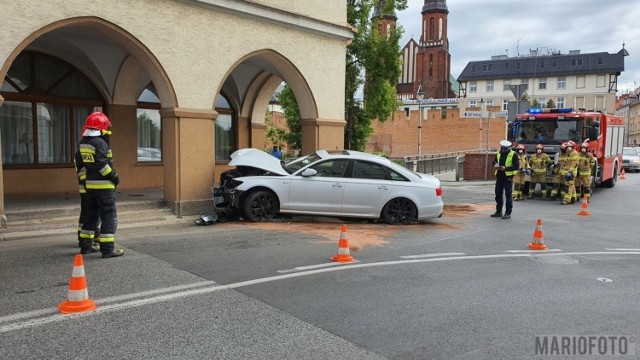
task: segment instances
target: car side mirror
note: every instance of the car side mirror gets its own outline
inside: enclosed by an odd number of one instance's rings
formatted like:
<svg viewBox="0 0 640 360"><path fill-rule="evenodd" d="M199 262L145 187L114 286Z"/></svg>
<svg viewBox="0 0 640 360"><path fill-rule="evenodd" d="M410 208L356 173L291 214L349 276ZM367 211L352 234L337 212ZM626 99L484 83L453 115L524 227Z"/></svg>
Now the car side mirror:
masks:
<svg viewBox="0 0 640 360"><path fill-rule="evenodd" d="M317 171L311 168L306 168L308 169L303 170L301 174L301 176L306 177L311 177L317 175Z"/></svg>

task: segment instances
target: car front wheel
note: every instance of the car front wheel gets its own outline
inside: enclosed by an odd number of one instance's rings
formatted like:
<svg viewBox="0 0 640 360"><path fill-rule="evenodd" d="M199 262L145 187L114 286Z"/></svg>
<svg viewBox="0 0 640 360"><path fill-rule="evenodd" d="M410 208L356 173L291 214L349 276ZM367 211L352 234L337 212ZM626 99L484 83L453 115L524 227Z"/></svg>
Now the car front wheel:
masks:
<svg viewBox="0 0 640 360"><path fill-rule="evenodd" d="M243 205L243 209L246 217L251 221L258 222L269 221L278 213L278 202L276 196L271 192L263 190L258 190L247 195Z"/></svg>
<svg viewBox="0 0 640 360"><path fill-rule="evenodd" d="M416 207L413 202L407 199L401 198L397 198L388 202L383 209L382 214L385 221L389 224L404 224L402 225L410 224L416 220L417 216L417 211Z"/></svg>

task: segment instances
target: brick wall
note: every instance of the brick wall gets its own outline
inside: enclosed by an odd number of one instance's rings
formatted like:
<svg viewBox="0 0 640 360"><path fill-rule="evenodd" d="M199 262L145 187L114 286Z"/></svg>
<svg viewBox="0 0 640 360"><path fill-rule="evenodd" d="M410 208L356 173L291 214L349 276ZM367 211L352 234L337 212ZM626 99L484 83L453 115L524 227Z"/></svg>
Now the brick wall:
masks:
<svg viewBox="0 0 640 360"><path fill-rule="evenodd" d="M469 153L465 154L464 169L464 180L485 180L485 168L486 170L486 180L495 180L494 169L493 171L492 163L495 157L495 151L488 153L488 157L486 153Z"/></svg>
<svg viewBox="0 0 640 360"><path fill-rule="evenodd" d="M485 149L487 145L487 134L489 137L489 148L497 148L500 141L505 138L506 130L506 118L491 118L490 133L488 133L487 119L482 119L482 126L480 126L481 118L460 118L460 108L450 108L446 110L446 118L442 120L440 108L429 110L423 108L422 133L422 154L426 155L480 149ZM410 111L408 119L404 111L397 111L385 122L374 121L372 125L374 132L366 147L366 152L384 153L392 158L401 158L405 156L414 156L418 154L418 137L419 110ZM489 108L492 112L500 111L499 107Z"/></svg>

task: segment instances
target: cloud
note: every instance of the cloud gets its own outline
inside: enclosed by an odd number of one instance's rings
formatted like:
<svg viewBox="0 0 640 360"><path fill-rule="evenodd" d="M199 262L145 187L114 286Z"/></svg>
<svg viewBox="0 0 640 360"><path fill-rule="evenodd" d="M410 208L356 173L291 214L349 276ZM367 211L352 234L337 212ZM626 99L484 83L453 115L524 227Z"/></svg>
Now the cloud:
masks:
<svg viewBox="0 0 640 360"><path fill-rule="evenodd" d="M601 52L616 53L622 49L623 43L630 54L625 60L625 70L619 78L618 90L625 92L640 84L640 23L636 20L640 11L640 2L633 0L606 1L598 0L548 0L526 1L502 0L448 0L447 5L449 10L448 21L448 36L450 44L452 75L456 78L469 62L489 59L494 55L506 55L513 57L519 55L528 55L530 49L538 49L543 52L559 51L565 54L572 50L580 50L584 53ZM421 12L425 0L409 0L407 9L398 13L398 24L404 28L404 35L399 46L404 47L411 37L418 41L422 30L421 21L422 17Z"/></svg>

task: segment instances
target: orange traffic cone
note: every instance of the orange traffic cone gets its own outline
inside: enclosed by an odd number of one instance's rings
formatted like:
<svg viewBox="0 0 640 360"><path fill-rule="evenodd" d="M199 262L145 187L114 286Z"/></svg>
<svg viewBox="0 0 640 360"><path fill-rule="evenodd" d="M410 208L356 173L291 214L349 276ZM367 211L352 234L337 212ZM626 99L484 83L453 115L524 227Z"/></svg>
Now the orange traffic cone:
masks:
<svg viewBox="0 0 640 360"><path fill-rule="evenodd" d="M536 228L533 235L533 238L532 242L528 244L528 248L532 250L547 250L547 247L544 243L542 228L542 223L541 218L537 220Z"/></svg>
<svg viewBox="0 0 640 360"><path fill-rule="evenodd" d="M75 257L72 273L69 285L67 300L63 301L58 307L61 313L66 314L88 312L96 309L96 305L93 300L89 298L83 262L83 258L81 254L77 254Z"/></svg>
<svg viewBox="0 0 640 360"><path fill-rule="evenodd" d="M626 180L626 177L624 168L623 167L620 175L620 179L622 180Z"/></svg>
<svg viewBox="0 0 640 360"><path fill-rule="evenodd" d="M347 237L347 227L343 223L341 230L341 234L338 246L337 254L330 259L337 262L346 263L354 262L356 260L349 254L349 245Z"/></svg>
<svg viewBox="0 0 640 360"><path fill-rule="evenodd" d="M581 206L581 210L578 214L578 215L583 216L589 216L591 215L588 208L588 200L586 194L583 198Z"/></svg>

